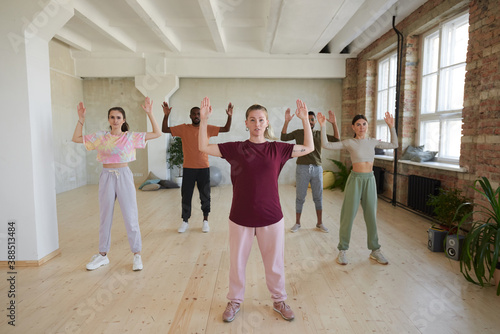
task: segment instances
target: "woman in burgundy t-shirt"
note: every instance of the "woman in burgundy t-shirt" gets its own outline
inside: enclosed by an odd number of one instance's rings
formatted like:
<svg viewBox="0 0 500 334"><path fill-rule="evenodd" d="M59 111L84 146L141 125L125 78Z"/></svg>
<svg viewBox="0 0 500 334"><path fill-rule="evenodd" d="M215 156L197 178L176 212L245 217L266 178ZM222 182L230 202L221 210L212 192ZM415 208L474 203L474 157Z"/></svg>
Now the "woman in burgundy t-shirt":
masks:
<svg viewBox="0 0 500 334"><path fill-rule="evenodd" d="M296 114L302 121L304 129L304 145L295 145L270 141L265 139L273 139L269 126L268 114L265 106L253 105L247 110L245 123L250 135L248 140L241 142L231 142L220 144L209 144L206 134L207 128L207 121L212 111L209 99L205 97L201 104L200 117L199 150L208 154L226 159L231 166L231 179L233 186L233 197L229 220L230 264L228 303L222 319L227 322L232 322L244 299L246 266L254 238L256 236L264 265L267 285L273 301L274 310L281 314L285 320L294 320L294 313L285 302L286 298L284 271L284 222L279 199L278 184L278 177L285 163L291 158L309 154L314 148L312 134L308 121L308 111L304 102L297 100L297 109Z"/></svg>

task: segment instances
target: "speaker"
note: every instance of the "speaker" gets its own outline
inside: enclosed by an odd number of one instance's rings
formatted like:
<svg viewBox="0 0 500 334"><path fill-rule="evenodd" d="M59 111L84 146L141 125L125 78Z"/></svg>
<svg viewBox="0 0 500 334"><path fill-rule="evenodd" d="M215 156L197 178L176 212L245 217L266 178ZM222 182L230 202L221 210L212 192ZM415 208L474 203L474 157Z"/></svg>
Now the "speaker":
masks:
<svg viewBox="0 0 500 334"><path fill-rule="evenodd" d="M463 242L465 237L461 235L457 237L457 235L448 235L446 239L445 255L449 258L458 261L460 258L461 250Z"/></svg>
<svg viewBox="0 0 500 334"><path fill-rule="evenodd" d="M447 233L447 231L441 229L435 228L429 228L428 231L428 249L432 251L433 252L444 252L444 246L445 240Z"/></svg>

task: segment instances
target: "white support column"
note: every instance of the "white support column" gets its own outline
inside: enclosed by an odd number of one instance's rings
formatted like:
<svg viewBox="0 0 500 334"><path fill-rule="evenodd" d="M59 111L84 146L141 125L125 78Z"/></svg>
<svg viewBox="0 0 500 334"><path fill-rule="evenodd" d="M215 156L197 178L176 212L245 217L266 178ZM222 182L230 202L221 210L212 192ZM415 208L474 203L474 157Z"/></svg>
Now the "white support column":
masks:
<svg viewBox="0 0 500 334"><path fill-rule="evenodd" d="M135 76L135 87L145 96L149 96L153 101L153 107L154 115L161 129L164 114L161 105L163 101L167 101L179 87L179 78L174 75L157 74L151 70L154 67L146 66L147 75ZM162 179L170 179L170 172L167 166L166 157L167 142L169 136L165 135L157 139L149 141L147 145L148 153L148 162L149 170ZM148 131L152 130L150 123L148 121Z"/></svg>
<svg viewBox="0 0 500 334"><path fill-rule="evenodd" d="M58 237L52 128L52 118L48 43L52 37L72 16L73 12L67 1L53 0L45 3L31 1L22 5L17 2L4 3L0 16L0 74L0 91L3 110L0 114L1 128L0 141L4 143L0 160L0 243L0 261L7 261L7 227L8 220L16 220L16 261L36 262L59 250Z"/></svg>

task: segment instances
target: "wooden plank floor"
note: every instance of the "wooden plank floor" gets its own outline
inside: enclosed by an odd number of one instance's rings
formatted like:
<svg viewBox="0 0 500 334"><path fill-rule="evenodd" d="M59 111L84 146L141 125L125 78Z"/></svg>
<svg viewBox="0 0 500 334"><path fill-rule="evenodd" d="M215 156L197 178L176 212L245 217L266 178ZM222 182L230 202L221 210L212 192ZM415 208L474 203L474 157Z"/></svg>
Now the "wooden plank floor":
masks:
<svg viewBox="0 0 500 334"><path fill-rule="evenodd" d="M177 233L180 217L180 189L172 189L137 193L142 236L144 271L132 272L132 259L120 210L116 205L109 265L89 273L84 266L98 249L98 217L97 186L90 185L57 195L60 255L38 268L17 268L17 308L16 328L7 325L6 308L1 308L0 333L235 333L441 333L498 333L500 329L500 297L495 297L494 288L481 288L467 282L459 272L458 263L445 258L444 253L432 253L426 249L429 222L403 209L379 199L378 226L382 250L391 263L386 267L369 260L369 252L366 248L366 231L360 209L354 225L349 255L350 265L342 266L336 264L339 218L344 193L337 191L324 191L324 223L331 229L329 234L315 230L315 214L310 192L307 198L303 214L303 228L297 233L289 233L295 217L295 187L279 186L286 227L286 272L288 301L297 315L293 322L286 322L273 310L257 245L253 247L247 269L246 299L240 312L231 324L223 323L221 317L227 301L229 257L227 224L232 192L229 186L212 188L211 232L206 234L201 232L201 216L197 191L194 196L193 214L188 232L184 234ZM0 294L3 301L7 297L7 281L3 278L0 282Z"/></svg>

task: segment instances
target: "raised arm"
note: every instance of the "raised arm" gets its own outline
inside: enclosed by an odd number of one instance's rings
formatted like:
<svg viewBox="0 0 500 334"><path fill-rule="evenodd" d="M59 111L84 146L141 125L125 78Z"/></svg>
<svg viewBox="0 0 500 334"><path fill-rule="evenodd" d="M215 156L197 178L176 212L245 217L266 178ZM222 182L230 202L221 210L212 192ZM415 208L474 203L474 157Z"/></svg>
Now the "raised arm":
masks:
<svg viewBox="0 0 500 334"><path fill-rule="evenodd" d="M292 157L298 157L306 155L310 153L314 150L314 144L312 135L312 131L308 121L308 112L306 104L298 98L297 103L297 107L296 114L298 118L302 120L304 131L304 145L294 145L292 153Z"/></svg>
<svg viewBox="0 0 500 334"><path fill-rule="evenodd" d="M330 110L328 111L329 117L327 121L331 123L334 133L333 137L337 140L335 141L340 141L339 131L338 130L336 121L336 117L334 113ZM333 140L330 140L328 137L329 141L331 141Z"/></svg>
<svg viewBox="0 0 500 334"><path fill-rule="evenodd" d="M83 143L83 135L82 133L83 127L85 120L86 109L84 106L83 102L80 102L77 107L77 110L79 118L73 135L72 141L76 143Z"/></svg>
<svg viewBox="0 0 500 334"><path fill-rule="evenodd" d="M168 119L172 109L172 107L169 107L168 103L167 102L163 102L162 107L164 112L164 116L162 124L162 132L165 133L171 133L170 127L168 125Z"/></svg>
<svg viewBox="0 0 500 334"><path fill-rule="evenodd" d="M322 113L318 113L317 117L321 127L321 143L323 148L335 150L344 148L344 146L342 142L341 141L337 142L329 142L327 138L326 129L326 118Z"/></svg>
<svg viewBox="0 0 500 334"><path fill-rule="evenodd" d="M152 139L159 138L162 134L162 133L156 120L153 114L152 109L153 102L152 102L148 96L147 98L146 96L144 105L142 105L142 107L146 113L150 121L152 126L153 132L147 132L146 135L145 139L146 141Z"/></svg>
<svg viewBox="0 0 500 334"><path fill-rule="evenodd" d="M200 113L200 120L199 133L198 140L199 150L210 155L214 156L221 157L222 155L217 144L209 144L209 140L207 131L208 123L208 119L211 115L212 111L209 98L205 97L201 102Z"/></svg>
<svg viewBox="0 0 500 334"><path fill-rule="evenodd" d="M294 139L292 135L287 134L287 128L289 123L293 118L296 115L290 113L290 108L287 108L285 112L285 119L283 127L281 133L280 140L284 141L288 141Z"/></svg>
<svg viewBox="0 0 500 334"><path fill-rule="evenodd" d="M393 116L388 112L386 112L385 115L384 119L387 125L389 126L391 135L391 142L379 142L376 146L377 148L386 149L394 149L398 147L398 139L394 125L395 123Z"/></svg>
<svg viewBox="0 0 500 334"><path fill-rule="evenodd" d="M233 107L234 107L231 102L228 104L228 108L226 109L226 113L228 116L227 121L224 127L220 127L219 131L220 133L225 132L229 132L231 125L232 121Z"/></svg>

